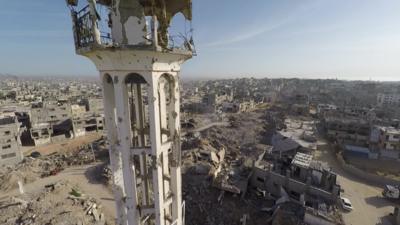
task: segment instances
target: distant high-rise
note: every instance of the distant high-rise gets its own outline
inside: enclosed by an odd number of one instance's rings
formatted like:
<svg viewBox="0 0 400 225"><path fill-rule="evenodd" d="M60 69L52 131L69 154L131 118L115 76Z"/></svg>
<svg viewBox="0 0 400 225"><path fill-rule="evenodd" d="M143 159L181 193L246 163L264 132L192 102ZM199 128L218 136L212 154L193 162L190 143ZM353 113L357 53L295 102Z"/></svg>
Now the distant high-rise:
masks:
<svg viewBox="0 0 400 225"><path fill-rule="evenodd" d="M377 102L378 106L382 107L385 106L393 106L400 107L400 94L394 93L379 93L377 97Z"/></svg>

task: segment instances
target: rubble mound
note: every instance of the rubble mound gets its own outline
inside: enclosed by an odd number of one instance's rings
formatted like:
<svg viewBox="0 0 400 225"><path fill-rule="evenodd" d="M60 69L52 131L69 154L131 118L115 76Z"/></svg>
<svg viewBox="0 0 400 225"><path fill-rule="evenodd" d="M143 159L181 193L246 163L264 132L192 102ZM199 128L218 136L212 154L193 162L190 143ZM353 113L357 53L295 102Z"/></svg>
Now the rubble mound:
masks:
<svg viewBox="0 0 400 225"><path fill-rule="evenodd" d="M8 225L12 225L16 224L21 225L34 224L53 225L91 225L89 224L100 225L112 224L106 220L104 215L101 211L101 205L99 205L95 199L89 198L79 191L76 187L72 187L68 182L46 185L39 193L28 195L24 195L18 198L12 197L3 201L0 201L0 224Z"/></svg>
<svg viewBox="0 0 400 225"><path fill-rule="evenodd" d="M62 153L55 153L47 156L43 156L39 158L35 158L27 157L20 163L14 166L6 166L0 167L0 191L8 191L17 188L19 181L25 184L33 182L39 178L46 177L58 174L61 171L70 166L78 165L82 165L91 163L96 159L92 151L88 148L83 148L78 151Z"/></svg>
<svg viewBox="0 0 400 225"><path fill-rule="evenodd" d="M29 158L26 158L24 161L14 167L0 167L0 191L6 191L17 188L19 181L23 183L29 183L33 182L41 176L42 172L42 168L41 164L43 163L42 160Z"/></svg>

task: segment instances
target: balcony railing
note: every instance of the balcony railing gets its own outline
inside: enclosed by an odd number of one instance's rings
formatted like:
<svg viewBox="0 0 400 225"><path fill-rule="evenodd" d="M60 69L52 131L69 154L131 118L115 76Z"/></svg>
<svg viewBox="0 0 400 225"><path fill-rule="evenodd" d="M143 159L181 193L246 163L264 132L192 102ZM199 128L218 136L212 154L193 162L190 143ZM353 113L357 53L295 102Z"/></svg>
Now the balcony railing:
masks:
<svg viewBox="0 0 400 225"><path fill-rule="evenodd" d="M77 47L85 47L90 44L94 42L94 36L92 30L92 24L93 24L91 20L90 13L88 10L88 7L86 7L79 12L78 11L77 17L78 15L75 30L77 41L76 39Z"/></svg>
<svg viewBox="0 0 400 225"><path fill-rule="evenodd" d="M168 46L169 49L175 49L188 50L194 53L195 53L195 47L193 42L192 35L185 35L179 34L181 35L169 35L169 39Z"/></svg>
<svg viewBox="0 0 400 225"><path fill-rule="evenodd" d="M82 48L87 47L93 44L98 44L107 46L112 44L112 40L110 32L103 31L99 28L98 24L106 22L101 20L99 14L94 22L90 12L90 6L88 5L78 11L73 13L74 20L75 22L74 26L75 40L76 48ZM100 43L96 43L95 33L93 27L95 23L100 33Z"/></svg>

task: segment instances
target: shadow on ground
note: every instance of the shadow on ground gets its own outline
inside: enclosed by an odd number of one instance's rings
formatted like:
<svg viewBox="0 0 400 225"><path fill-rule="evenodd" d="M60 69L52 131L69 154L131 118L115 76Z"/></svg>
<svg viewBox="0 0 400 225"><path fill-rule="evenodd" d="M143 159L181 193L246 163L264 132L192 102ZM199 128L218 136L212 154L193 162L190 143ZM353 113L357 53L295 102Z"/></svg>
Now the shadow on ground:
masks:
<svg viewBox="0 0 400 225"><path fill-rule="evenodd" d="M379 218L381 220L375 225L388 225L397 224L394 221L393 217L391 215L387 215Z"/></svg>
<svg viewBox="0 0 400 225"><path fill-rule="evenodd" d="M88 167L84 173L85 176L90 184L105 184L105 180L103 176L102 175L102 169L103 169L105 164L104 163L93 166L89 167Z"/></svg>
<svg viewBox="0 0 400 225"><path fill-rule="evenodd" d="M391 205L391 204L386 201L387 200L382 197L378 196L372 196L365 199L365 200L367 204L375 206L376 208L380 208L385 207Z"/></svg>

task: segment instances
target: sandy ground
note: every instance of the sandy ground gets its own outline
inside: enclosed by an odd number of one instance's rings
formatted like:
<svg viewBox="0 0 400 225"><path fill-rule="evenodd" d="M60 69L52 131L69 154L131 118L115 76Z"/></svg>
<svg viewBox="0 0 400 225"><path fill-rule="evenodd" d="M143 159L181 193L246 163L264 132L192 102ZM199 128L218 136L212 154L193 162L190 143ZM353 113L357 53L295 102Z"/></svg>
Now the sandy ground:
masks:
<svg viewBox="0 0 400 225"><path fill-rule="evenodd" d="M45 185L55 183L61 181L68 181L75 186L77 186L81 192L89 196L94 198L99 201L102 205L102 212L105 214L106 218L115 218L115 205L112 192L105 186L97 181L94 177L96 173L95 167L100 163L95 163L97 164L86 165L68 168L58 174L59 175L47 177L43 179L39 179L32 183L27 184L23 187L26 194L33 193L37 192L43 189ZM17 189L5 193L0 191L0 199L5 198L11 196L16 196L21 195Z"/></svg>
<svg viewBox="0 0 400 225"><path fill-rule="evenodd" d="M318 151L315 152L315 159L329 163L333 171L338 174L338 181L344 191L343 196L349 198L352 203L354 209L350 212L344 212L343 215L344 220L347 225L391 225L391 224L388 218L389 213L393 212L395 203L387 200L381 196L382 188L365 180L361 180L343 171L337 162L329 146L325 145L325 147L319 147Z"/></svg>

